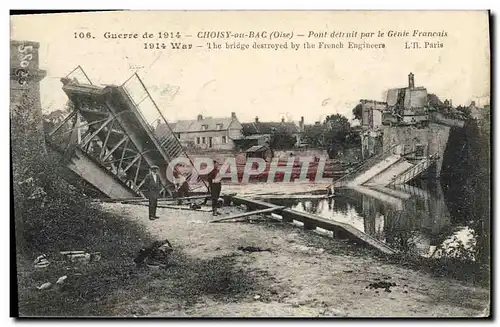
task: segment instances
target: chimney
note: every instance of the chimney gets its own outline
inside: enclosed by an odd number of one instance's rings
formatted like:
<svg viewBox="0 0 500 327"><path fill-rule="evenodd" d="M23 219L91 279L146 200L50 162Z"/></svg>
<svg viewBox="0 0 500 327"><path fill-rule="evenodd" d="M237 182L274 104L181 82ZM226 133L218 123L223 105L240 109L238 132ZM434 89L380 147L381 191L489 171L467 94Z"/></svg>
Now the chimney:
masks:
<svg viewBox="0 0 500 327"><path fill-rule="evenodd" d="M237 119L236 114L235 112L231 112L231 118L233 119Z"/></svg>
<svg viewBox="0 0 500 327"><path fill-rule="evenodd" d="M203 117L200 113L197 117L198 122L199 121L203 120Z"/></svg>
<svg viewBox="0 0 500 327"><path fill-rule="evenodd" d="M415 87L414 78L414 74L410 72L410 74L408 76L408 86L409 88L413 88Z"/></svg>
<svg viewBox="0 0 500 327"><path fill-rule="evenodd" d="M302 115L300 122L299 121L299 126L300 132L304 132L304 118Z"/></svg>
<svg viewBox="0 0 500 327"><path fill-rule="evenodd" d="M285 123L285 119L283 116L281 119L281 123Z"/></svg>
<svg viewBox="0 0 500 327"><path fill-rule="evenodd" d="M258 123L259 121L259 119L257 115L255 118L255 123Z"/></svg>

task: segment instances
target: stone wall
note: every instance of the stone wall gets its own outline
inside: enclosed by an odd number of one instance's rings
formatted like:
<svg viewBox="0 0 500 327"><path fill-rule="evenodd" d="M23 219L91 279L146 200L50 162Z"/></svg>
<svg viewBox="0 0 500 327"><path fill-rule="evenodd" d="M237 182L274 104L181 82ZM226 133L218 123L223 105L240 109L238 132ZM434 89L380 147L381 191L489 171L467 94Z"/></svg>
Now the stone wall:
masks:
<svg viewBox="0 0 500 327"><path fill-rule="evenodd" d="M448 141L450 131L450 127L431 123L427 128L418 128L411 126L404 126L386 127L383 131L383 151L387 150L392 145L399 144L403 145L403 154L409 154L410 159L418 160L423 157L438 153L438 159L436 165L436 169L434 173L434 177L438 177L440 174L444 154ZM423 156L420 156L420 153L414 153L418 150L417 146L423 146Z"/></svg>
<svg viewBox="0 0 500 327"><path fill-rule="evenodd" d="M37 148L45 153L43 123L40 96L40 81L45 75L45 71L39 70L38 54L39 44L35 42L25 41L17 41L11 40L10 45L10 110L12 125L12 132L13 147L24 147L24 145L17 144L15 140L23 140L30 143L30 151L36 151ZM22 127L15 122L22 122Z"/></svg>

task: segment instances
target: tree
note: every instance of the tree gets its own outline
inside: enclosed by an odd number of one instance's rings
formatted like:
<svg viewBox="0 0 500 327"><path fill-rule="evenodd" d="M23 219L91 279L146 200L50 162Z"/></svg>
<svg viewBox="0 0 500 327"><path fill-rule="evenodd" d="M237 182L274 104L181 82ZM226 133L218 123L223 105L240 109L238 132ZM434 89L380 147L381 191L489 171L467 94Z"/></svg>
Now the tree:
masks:
<svg viewBox="0 0 500 327"><path fill-rule="evenodd" d="M331 158L336 156L344 149L346 137L350 131L351 127L348 119L345 116L338 114L327 116L324 123L326 129L325 134L325 141L328 146L328 153Z"/></svg>
<svg viewBox="0 0 500 327"><path fill-rule="evenodd" d="M295 146L296 142L296 137L289 132L285 129L284 128L282 129L274 129L271 135L269 143L271 149L284 149L284 150L293 148Z"/></svg>
<svg viewBox="0 0 500 327"><path fill-rule="evenodd" d="M304 142L308 144L309 146L317 148L321 148L325 146L324 141L325 126L322 124L316 124L318 125L313 125L305 126L304 131Z"/></svg>

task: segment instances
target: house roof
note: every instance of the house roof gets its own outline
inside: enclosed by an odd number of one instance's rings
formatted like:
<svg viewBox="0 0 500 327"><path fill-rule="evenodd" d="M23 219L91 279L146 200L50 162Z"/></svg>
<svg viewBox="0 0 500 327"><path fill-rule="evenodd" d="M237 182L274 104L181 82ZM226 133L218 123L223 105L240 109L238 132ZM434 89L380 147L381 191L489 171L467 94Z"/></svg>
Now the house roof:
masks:
<svg viewBox="0 0 500 327"><path fill-rule="evenodd" d="M299 133L300 131L299 126L292 122L253 122L249 123L242 123L243 130L243 134L247 135L256 134L271 134L275 131L285 131L289 133Z"/></svg>
<svg viewBox="0 0 500 327"><path fill-rule="evenodd" d="M204 131L215 130L227 130L231 125L235 121L239 123L235 118L228 117L218 118L211 117L207 117L199 120L180 120L174 123L169 123L170 127L174 133L199 132ZM169 131L166 124L160 124L156 127L155 134L160 137L164 135ZM204 129L201 127L205 124L208 128ZM219 123L221 127L220 129L216 128Z"/></svg>

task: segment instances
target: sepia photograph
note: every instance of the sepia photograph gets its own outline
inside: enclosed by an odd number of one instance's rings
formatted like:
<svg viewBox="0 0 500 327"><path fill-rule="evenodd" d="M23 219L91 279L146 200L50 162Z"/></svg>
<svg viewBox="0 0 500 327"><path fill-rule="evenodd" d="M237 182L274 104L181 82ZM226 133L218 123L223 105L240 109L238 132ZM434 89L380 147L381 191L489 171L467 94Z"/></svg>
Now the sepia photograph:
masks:
<svg viewBox="0 0 500 327"><path fill-rule="evenodd" d="M126 317L130 318L491 318L492 203L491 198L491 13L485 10L451 11L337 11L333 10L205 11L128 11L10 13L10 89L11 245L11 316L26 318Z"/></svg>

